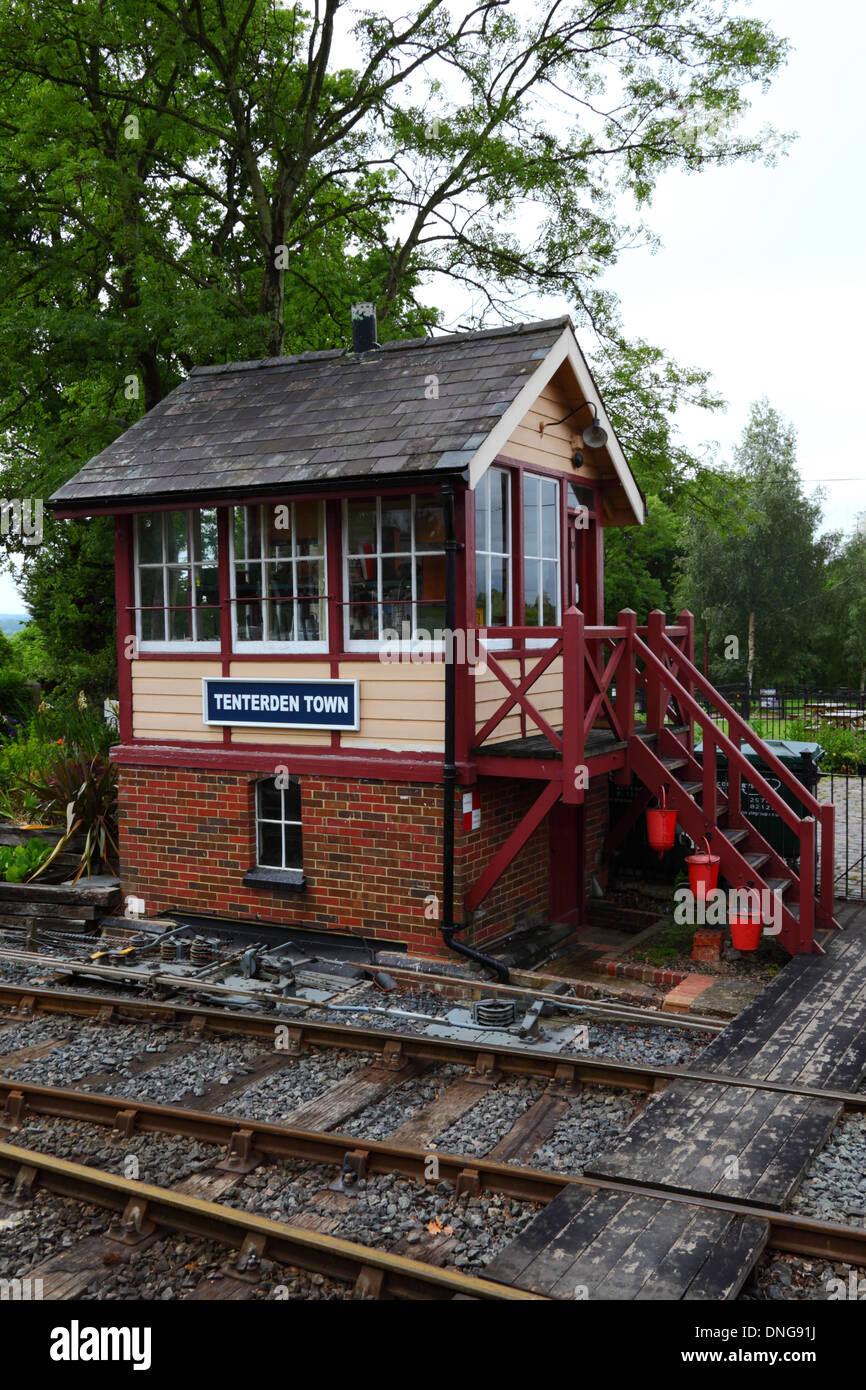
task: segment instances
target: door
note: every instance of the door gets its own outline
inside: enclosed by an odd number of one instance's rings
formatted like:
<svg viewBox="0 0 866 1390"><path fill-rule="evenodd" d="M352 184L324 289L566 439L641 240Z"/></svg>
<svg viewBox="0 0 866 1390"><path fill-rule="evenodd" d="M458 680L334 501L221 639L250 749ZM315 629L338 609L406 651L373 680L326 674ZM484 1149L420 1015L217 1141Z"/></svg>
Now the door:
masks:
<svg viewBox="0 0 866 1390"><path fill-rule="evenodd" d="M583 595L585 542L587 531L587 516L585 511L579 511L569 508L567 515L567 528L566 537L567 545L566 568L566 607L575 606L582 609L581 599Z"/></svg>

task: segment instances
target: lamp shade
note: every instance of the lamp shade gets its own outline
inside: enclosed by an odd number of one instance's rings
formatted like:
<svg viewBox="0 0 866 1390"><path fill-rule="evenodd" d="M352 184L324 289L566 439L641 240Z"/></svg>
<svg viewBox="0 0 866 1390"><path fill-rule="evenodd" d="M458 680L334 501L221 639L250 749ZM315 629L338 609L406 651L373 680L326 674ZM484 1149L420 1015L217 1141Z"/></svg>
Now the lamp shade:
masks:
<svg viewBox="0 0 866 1390"><path fill-rule="evenodd" d="M582 432L582 436L584 447L589 448L599 448L604 446L608 439L607 431L600 424L597 415L593 421L592 425Z"/></svg>

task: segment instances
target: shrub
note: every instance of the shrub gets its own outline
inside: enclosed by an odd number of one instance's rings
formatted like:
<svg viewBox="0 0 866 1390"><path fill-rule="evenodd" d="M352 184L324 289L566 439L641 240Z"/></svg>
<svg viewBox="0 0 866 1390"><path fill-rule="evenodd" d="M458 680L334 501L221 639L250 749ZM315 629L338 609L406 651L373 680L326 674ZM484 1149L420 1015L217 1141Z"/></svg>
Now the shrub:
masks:
<svg viewBox="0 0 866 1390"><path fill-rule="evenodd" d="M46 867L75 834L84 834L84 842L78 870L73 877L74 882L85 872L88 876L105 866L112 871L112 857L116 865L119 853L117 843L117 806L118 770L116 765L99 756L87 757L76 750L55 746L53 758L41 781L30 784L43 810L65 822L66 832L42 867Z"/></svg>
<svg viewBox="0 0 866 1390"><path fill-rule="evenodd" d="M0 668L0 715L18 721L25 720L33 714L35 702L34 692L24 676L12 667Z"/></svg>
<svg viewBox="0 0 866 1390"><path fill-rule="evenodd" d="M29 724L29 732L47 745L56 745L60 739L63 744L85 757L107 757L111 746L119 741L118 730L106 722L101 705L88 704L79 693L78 700L49 703L43 700Z"/></svg>
<svg viewBox="0 0 866 1390"><path fill-rule="evenodd" d="M866 763L866 732L840 729L828 724L821 725L816 731L812 725L807 728L803 718L791 722L788 737L794 740L815 741L824 749L824 756L820 761L821 772L856 773L860 765Z"/></svg>
<svg viewBox="0 0 866 1390"><path fill-rule="evenodd" d="M39 816L40 804L30 784L48 771L59 745L48 743L30 728L21 725L11 729L7 728L4 736L0 736L0 815L18 823L30 823Z"/></svg>
<svg viewBox="0 0 866 1390"><path fill-rule="evenodd" d="M14 846L0 846L0 875L6 882L17 883L23 882L41 869L53 854L53 847L37 837L33 837L27 843Z"/></svg>

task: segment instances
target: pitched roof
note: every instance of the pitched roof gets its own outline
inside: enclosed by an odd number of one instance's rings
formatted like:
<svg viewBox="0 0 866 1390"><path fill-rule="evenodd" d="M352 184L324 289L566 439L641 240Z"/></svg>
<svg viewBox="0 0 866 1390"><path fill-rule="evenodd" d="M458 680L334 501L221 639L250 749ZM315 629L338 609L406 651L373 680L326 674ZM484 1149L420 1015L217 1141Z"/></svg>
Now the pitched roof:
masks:
<svg viewBox="0 0 866 1390"><path fill-rule="evenodd" d="M531 324L430 338L393 341L361 357L336 350L200 368L54 493L49 502L61 511L141 502L271 492L313 482L465 469L561 337L572 321L565 316Z"/></svg>

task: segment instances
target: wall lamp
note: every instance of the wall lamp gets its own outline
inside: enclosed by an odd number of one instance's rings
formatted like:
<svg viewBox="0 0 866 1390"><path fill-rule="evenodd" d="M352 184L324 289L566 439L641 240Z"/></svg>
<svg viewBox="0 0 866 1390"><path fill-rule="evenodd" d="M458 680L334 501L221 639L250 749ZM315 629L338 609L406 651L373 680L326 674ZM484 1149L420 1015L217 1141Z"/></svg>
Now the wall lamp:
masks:
<svg viewBox="0 0 866 1390"><path fill-rule="evenodd" d="M565 422L583 408L589 406L593 412L593 422L588 428L582 431L582 439L584 447L593 449L602 447L607 443L608 433L600 424L597 406L592 402L584 401L559 420L552 422L541 422L539 426L539 432L543 434L546 425L554 426Z"/></svg>

